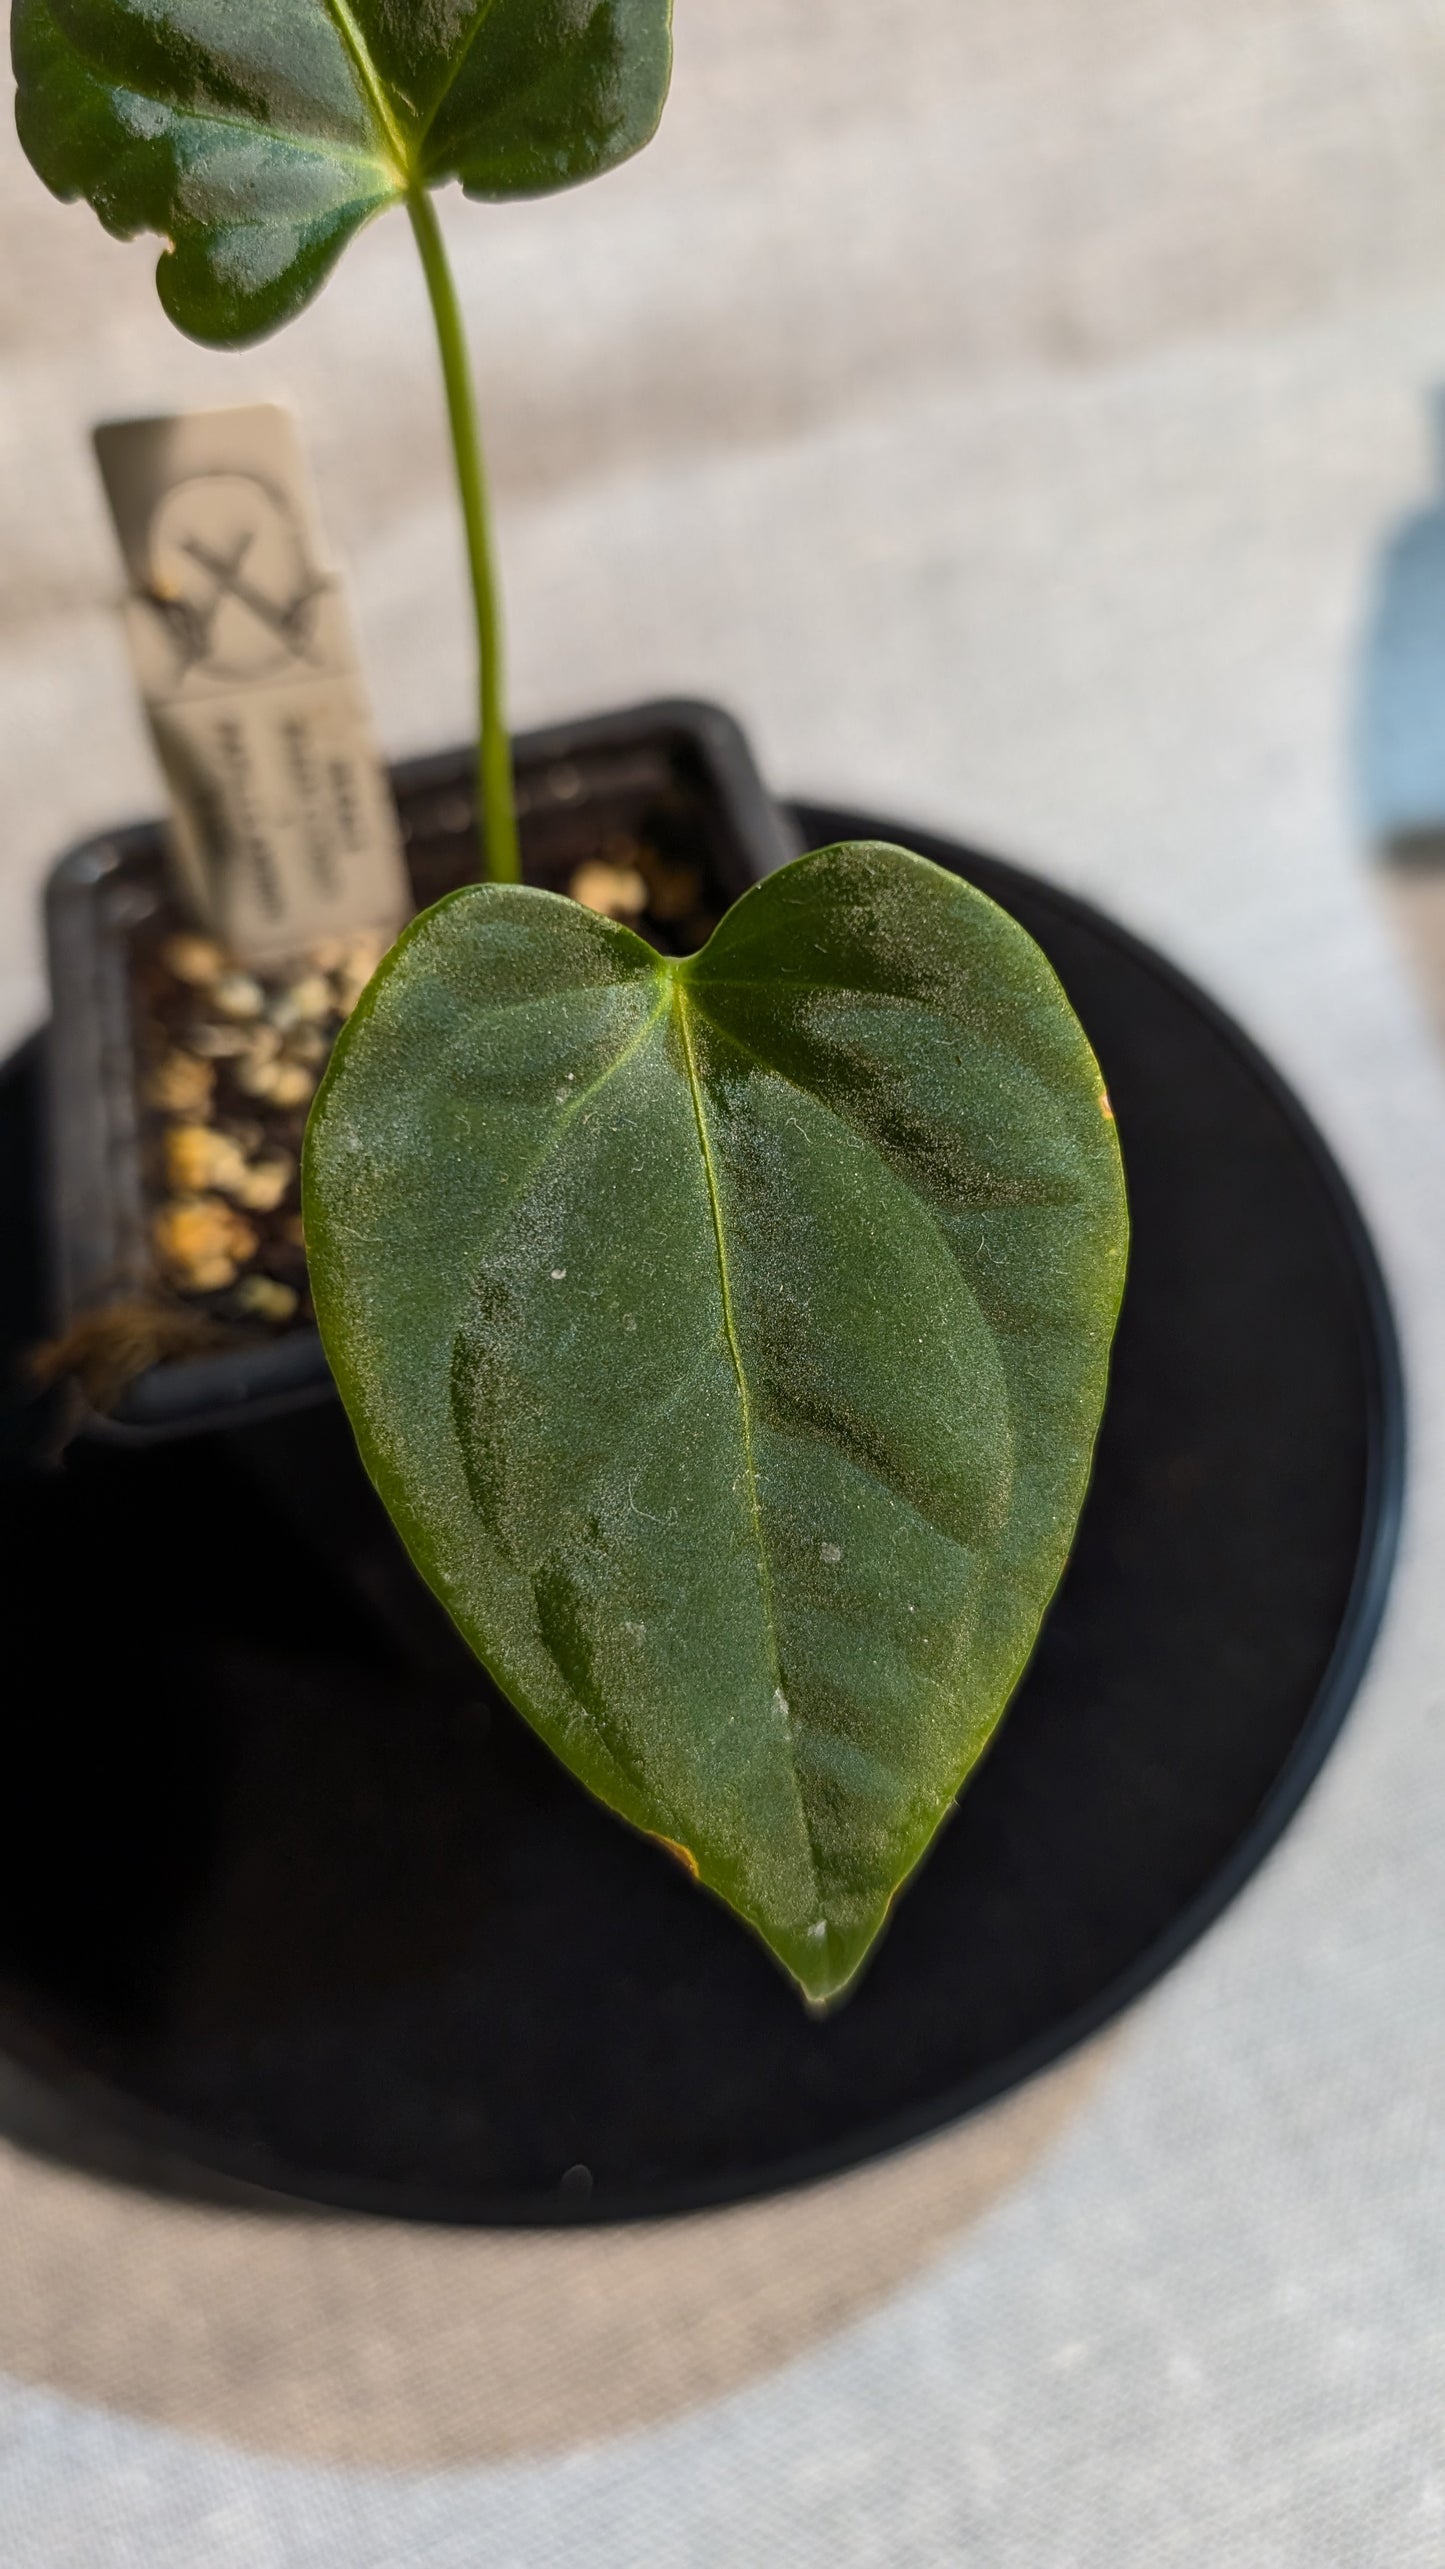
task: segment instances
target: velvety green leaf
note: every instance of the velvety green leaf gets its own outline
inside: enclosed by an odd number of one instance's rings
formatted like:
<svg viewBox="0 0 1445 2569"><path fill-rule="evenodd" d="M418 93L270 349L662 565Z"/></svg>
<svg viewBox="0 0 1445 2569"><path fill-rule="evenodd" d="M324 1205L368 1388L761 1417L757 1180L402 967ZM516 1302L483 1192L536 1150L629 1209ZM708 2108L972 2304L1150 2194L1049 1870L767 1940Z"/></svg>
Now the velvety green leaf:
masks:
<svg viewBox="0 0 1445 2569"><path fill-rule="evenodd" d="M626 928L536 890L480 886L454 894L404 933L340 1039L307 1134L304 1218L321 1331L367 1464L419 1567L505 1690L573 1771L609 1805L683 1851L818 2001L846 1985L1005 1709L1063 1566L1086 1487L1124 1271L1127 1229L1119 1153L1097 1066L1047 962L1017 924L965 883L895 848L856 845L813 854L751 890L694 959L663 960Z"/></svg>
<svg viewBox="0 0 1445 2569"><path fill-rule="evenodd" d="M277 327L309 300L358 226L411 189L459 179L470 195L494 199L547 193L609 170L638 150L656 129L671 73L670 0L13 0L12 41L20 140L41 178L62 198L87 197L107 227L124 238L148 229L168 239L157 280L165 310L185 332L210 343L241 343Z"/></svg>

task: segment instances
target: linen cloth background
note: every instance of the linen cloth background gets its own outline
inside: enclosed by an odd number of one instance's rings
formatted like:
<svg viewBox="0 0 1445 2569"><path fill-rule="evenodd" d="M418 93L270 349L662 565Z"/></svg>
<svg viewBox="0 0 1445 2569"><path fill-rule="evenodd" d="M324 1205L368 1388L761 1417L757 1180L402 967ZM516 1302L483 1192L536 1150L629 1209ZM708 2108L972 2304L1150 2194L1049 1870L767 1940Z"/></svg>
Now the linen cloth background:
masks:
<svg viewBox="0 0 1445 2569"><path fill-rule="evenodd" d="M1411 957L1385 915L1373 845L1397 820L1445 816L1445 523L1433 424L1445 367L1445 7L1419 0L679 0L677 88L658 144L603 187L527 209L446 207L491 423L521 720L675 691L715 694L742 714L776 783L951 827L1084 888L1196 972L1276 1054L1337 1146L1377 1230L1407 1342L1414 1460L1404 1552L1385 1634L1346 1738L1288 1841L1207 1942L1089 2056L939 2142L791 2201L621 2234L463 2238L145 2194L46 2155L18 2080L0 2098L0 2550L8 2569L684 2569L1433 2569L1445 2556L1445 1740L1445 1085ZM34 900L44 865L74 835L157 803L111 602L118 576L85 438L93 417L283 393L296 403L355 588L383 738L398 753L465 735L468 641L432 347L405 223L380 224L294 330L240 359L188 348L153 302L153 245L117 246L38 190L8 135L0 148L0 1015L8 1042L43 1014Z"/></svg>

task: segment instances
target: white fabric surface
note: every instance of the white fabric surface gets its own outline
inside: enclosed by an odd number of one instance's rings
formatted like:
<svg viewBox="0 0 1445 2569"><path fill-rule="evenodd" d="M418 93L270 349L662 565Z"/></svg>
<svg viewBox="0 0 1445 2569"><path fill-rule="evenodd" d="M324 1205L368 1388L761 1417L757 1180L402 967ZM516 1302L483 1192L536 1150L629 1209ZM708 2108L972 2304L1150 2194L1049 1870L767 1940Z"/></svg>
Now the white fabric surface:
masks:
<svg viewBox="0 0 1445 2569"><path fill-rule="evenodd" d="M78 2398L36 2360L0 2387L0 2549L9 2569L664 2569L1432 2569L1445 2555L1445 1471L1445 1082L1415 982L1378 903L1368 844L1400 767L1431 770L1429 654L1445 669L1445 600L1381 598L1388 549L1435 485L1432 392L1445 378L1445 10L1426 0L991 0L682 0L677 95L654 153L598 191L507 215L448 209L494 423L521 718L669 692L714 693L743 714L777 783L949 826L1086 888L1199 974L1277 1055L1339 1150L1377 1230L1406 1338L1414 1463L1403 1557L1383 1641L1345 1740L1290 1838L1225 1921L1134 2017L1048 2150L866 2315L668 2422L581 2446L438 2470L308 2462ZM467 716L465 629L430 350L403 225L369 235L315 312L286 337L234 362L185 347L152 308L148 247L116 248L39 195L10 145L0 169L8 257L0 271L0 747L8 804L0 893L0 1007L12 1035L42 1012L30 910L42 865L65 839L156 799L106 596L115 574L82 433L93 415L288 390L300 407L357 591L384 735L396 750L461 736ZM0 2295L43 2215L38 2176L16 2149L1 2202ZM1407 747L1379 748L1380 702L1417 706Z"/></svg>

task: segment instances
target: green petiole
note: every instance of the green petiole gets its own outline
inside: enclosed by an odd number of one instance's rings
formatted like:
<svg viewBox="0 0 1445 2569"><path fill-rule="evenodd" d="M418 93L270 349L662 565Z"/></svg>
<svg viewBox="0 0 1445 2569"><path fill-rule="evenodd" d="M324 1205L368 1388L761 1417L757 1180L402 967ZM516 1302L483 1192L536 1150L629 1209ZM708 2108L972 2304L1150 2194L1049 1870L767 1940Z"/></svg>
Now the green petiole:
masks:
<svg viewBox="0 0 1445 2569"><path fill-rule="evenodd" d="M494 882L520 882L521 870L509 734L506 717L501 613L487 483L476 399L457 294L434 205L424 186L410 188L406 200L425 275L437 333L465 532L477 631L479 718L477 766L477 816L483 875Z"/></svg>

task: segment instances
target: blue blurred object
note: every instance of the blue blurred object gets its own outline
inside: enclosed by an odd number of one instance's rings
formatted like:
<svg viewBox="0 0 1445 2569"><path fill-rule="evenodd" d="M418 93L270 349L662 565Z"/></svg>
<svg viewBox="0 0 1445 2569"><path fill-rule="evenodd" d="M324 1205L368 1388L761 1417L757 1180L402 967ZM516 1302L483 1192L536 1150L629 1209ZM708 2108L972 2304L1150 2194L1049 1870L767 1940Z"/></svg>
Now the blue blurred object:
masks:
<svg viewBox="0 0 1445 2569"><path fill-rule="evenodd" d="M1404 520L1384 554L1366 633L1356 763L1363 817L1372 845L1391 862L1445 867L1445 388L1438 388L1431 399L1438 489L1427 505Z"/></svg>

